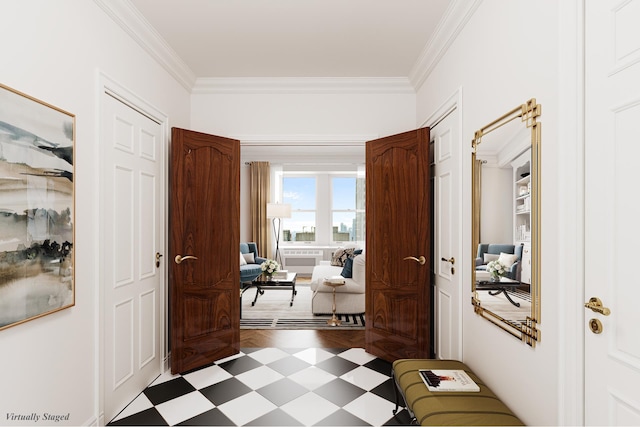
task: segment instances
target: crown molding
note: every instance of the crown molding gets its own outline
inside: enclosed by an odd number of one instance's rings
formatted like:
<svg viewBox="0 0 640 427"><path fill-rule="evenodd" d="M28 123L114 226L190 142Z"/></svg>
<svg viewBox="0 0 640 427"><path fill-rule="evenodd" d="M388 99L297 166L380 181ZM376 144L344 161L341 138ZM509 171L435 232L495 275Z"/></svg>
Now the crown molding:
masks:
<svg viewBox="0 0 640 427"><path fill-rule="evenodd" d="M454 0L450 5L444 15L426 46L411 70L408 77L416 93L421 87L465 26L482 2L482 0Z"/></svg>
<svg viewBox="0 0 640 427"><path fill-rule="evenodd" d="M229 137L240 140L242 156L246 159L257 159L279 163L290 163L301 164L307 162L311 162L315 164L349 164L360 163L364 162L366 141L377 139L377 135L334 134L262 135L234 135Z"/></svg>
<svg viewBox="0 0 640 427"><path fill-rule="evenodd" d="M242 77L238 78L198 78L192 90L192 94L263 94L280 93L375 93L404 94L415 94L415 91L408 78L402 77L368 78L364 77L348 78L335 78L329 77L323 78L309 77L263 78Z"/></svg>
<svg viewBox="0 0 640 427"><path fill-rule="evenodd" d="M265 146L272 147L279 146L284 147L307 146L359 146L363 147L367 141L373 140L379 138L379 136L370 134L366 135L361 135L311 134L260 135L252 134L250 135L235 135L229 136L230 138L240 140L242 146Z"/></svg>
<svg viewBox="0 0 640 427"><path fill-rule="evenodd" d="M94 3L99 7L136 42L146 51L170 74L186 89L191 92L196 80L196 76L193 72L139 12L128 0L94 0Z"/></svg>

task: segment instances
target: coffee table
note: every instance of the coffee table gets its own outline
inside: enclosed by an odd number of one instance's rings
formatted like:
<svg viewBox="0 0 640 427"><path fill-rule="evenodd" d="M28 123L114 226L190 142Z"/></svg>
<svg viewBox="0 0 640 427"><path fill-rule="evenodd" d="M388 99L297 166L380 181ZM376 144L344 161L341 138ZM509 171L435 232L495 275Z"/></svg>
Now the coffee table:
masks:
<svg viewBox="0 0 640 427"><path fill-rule="evenodd" d="M520 304L512 300L507 291L508 290L513 290L521 284L520 281L515 280L504 277L501 277L499 281L487 280L482 280L476 281L476 291L489 291L489 294L493 296L498 294L503 293L509 302L515 306L520 308Z"/></svg>
<svg viewBox="0 0 640 427"><path fill-rule="evenodd" d="M257 278L249 282L243 284L243 288L241 294L241 298L245 291L252 287L256 287L256 295L251 305L254 306L258 298L258 296L264 294L265 290L273 289L282 290L291 290L290 306L292 307L295 296L297 292L295 288L297 273L293 272L294 273L288 272L286 278L281 279L273 278L269 279L263 275L258 276Z"/></svg>

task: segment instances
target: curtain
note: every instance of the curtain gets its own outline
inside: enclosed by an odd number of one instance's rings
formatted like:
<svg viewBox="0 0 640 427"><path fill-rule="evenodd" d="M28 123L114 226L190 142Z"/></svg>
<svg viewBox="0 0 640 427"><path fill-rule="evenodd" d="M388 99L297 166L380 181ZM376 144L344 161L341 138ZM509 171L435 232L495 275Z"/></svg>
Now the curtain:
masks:
<svg viewBox="0 0 640 427"><path fill-rule="evenodd" d="M269 221L266 215L266 208L267 204L270 200L270 166L269 162L254 162L250 162L250 206L251 230L252 240L256 243L259 256L264 257L269 257L270 239L270 234Z"/></svg>

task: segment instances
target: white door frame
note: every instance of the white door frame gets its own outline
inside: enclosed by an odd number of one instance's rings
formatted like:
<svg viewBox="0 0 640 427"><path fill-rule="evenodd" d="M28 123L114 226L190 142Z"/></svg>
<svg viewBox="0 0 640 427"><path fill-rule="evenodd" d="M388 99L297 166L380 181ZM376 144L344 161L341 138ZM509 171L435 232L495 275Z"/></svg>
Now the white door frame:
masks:
<svg viewBox="0 0 640 427"><path fill-rule="evenodd" d="M563 309L558 319L559 325L548 325L558 328L558 366L559 374L558 395L559 399L557 420L559 425L584 425L584 365L585 361L584 346L584 287L585 253L584 234L585 182L584 178L585 106L585 0L567 0L558 3L559 17L563 29L559 33L559 49L563 54L559 56L558 107L558 135L555 141L563 141L558 147L558 166L556 184L558 188L557 209L558 225L558 251L563 257L563 262L559 263L557 277L553 278L554 282L563 284L559 291L557 305ZM543 274L542 281L552 278Z"/></svg>
<svg viewBox="0 0 640 427"><path fill-rule="evenodd" d="M97 102L96 111L96 140L99 146L95 151L96 155L95 159L97 179L98 212L102 215L109 210L105 208L104 179L107 166L102 161L106 147L104 142L100 123L104 109L104 96L112 96L140 113L159 123L161 128L164 160L161 168L165 181L161 183L162 191L162 198L159 202L163 205L166 223L162 225L165 232L160 245L163 249L163 254L167 254L167 227L166 220L168 212L168 200L166 196L168 185L167 161L168 157L169 135L168 116L144 100L103 73L98 70L97 77L98 82L96 98ZM101 225L98 232L98 239L96 261L98 268L98 288L95 309L99 314L98 318L96 335L97 339L96 365L98 369L96 376L98 418L100 426L111 420L105 420L104 365L105 339L104 332L104 269L108 267L104 266L104 231ZM167 330L168 276L166 256L160 263L163 280L160 296L160 307L159 320L162 326L157 332L162 352L160 372L168 370ZM104 224L103 219L99 218L97 223Z"/></svg>
<svg viewBox="0 0 640 427"><path fill-rule="evenodd" d="M467 289L471 292L471 278L469 269L464 267L470 265L469 251L464 250L466 242L465 236L470 233L470 226L466 228L463 225L465 207L463 200L465 176L464 172L464 159L468 157L470 160L470 151L465 151L463 143L462 130L463 117L462 108L462 87L460 87L444 102L424 121L419 126L433 128L453 110L458 110L458 135L457 148L459 153L458 168L460 175L458 190L458 199L453 204L458 206L458 215L453 226L460 228L458 239L458 253L446 256L454 256L457 261L455 267L460 279L461 286L458 301L452 302L458 307L458 317L457 321L459 326L457 333L458 334L457 341L458 354L452 355L452 357L458 360L463 360L463 306L465 283L469 284ZM439 339L432 337L433 342L438 343ZM440 331L435 330L435 334L439 335ZM469 152L469 156L465 155Z"/></svg>

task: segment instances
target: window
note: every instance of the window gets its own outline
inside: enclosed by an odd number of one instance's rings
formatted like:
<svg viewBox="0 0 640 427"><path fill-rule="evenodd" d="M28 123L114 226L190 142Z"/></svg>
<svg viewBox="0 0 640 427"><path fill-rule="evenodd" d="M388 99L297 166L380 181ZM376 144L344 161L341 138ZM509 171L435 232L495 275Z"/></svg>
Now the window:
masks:
<svg viewBox="0 0 640 427"><path fill-rule="evenodd" d="M356 213L356 177L331 177L331 196L332 242L341 242L356 241L357 225L358 217Z"/></svg>
<svg viewBox="0 0 640 427"><path fill-rule="evenodd" d="M354 171L285 171L281 175L280 185L276 185L276 198L285 203L291 204L292 210L291 218L283 219L281 241L286 244L309 243L320 245L338 245L348 242L364 242L365 211L364 176Z"/></svg>
<svg viewBox="0 0 640 427"><path fill-rule="evenodd" d="M310 177L294 176L285 176L283 179L282 190L283 192L282 197L283 203L291 204L292 210L291 218L283 219L283 235L282 240L285 242L316 242L316 206L317 180L315 176Z"/></svg>

